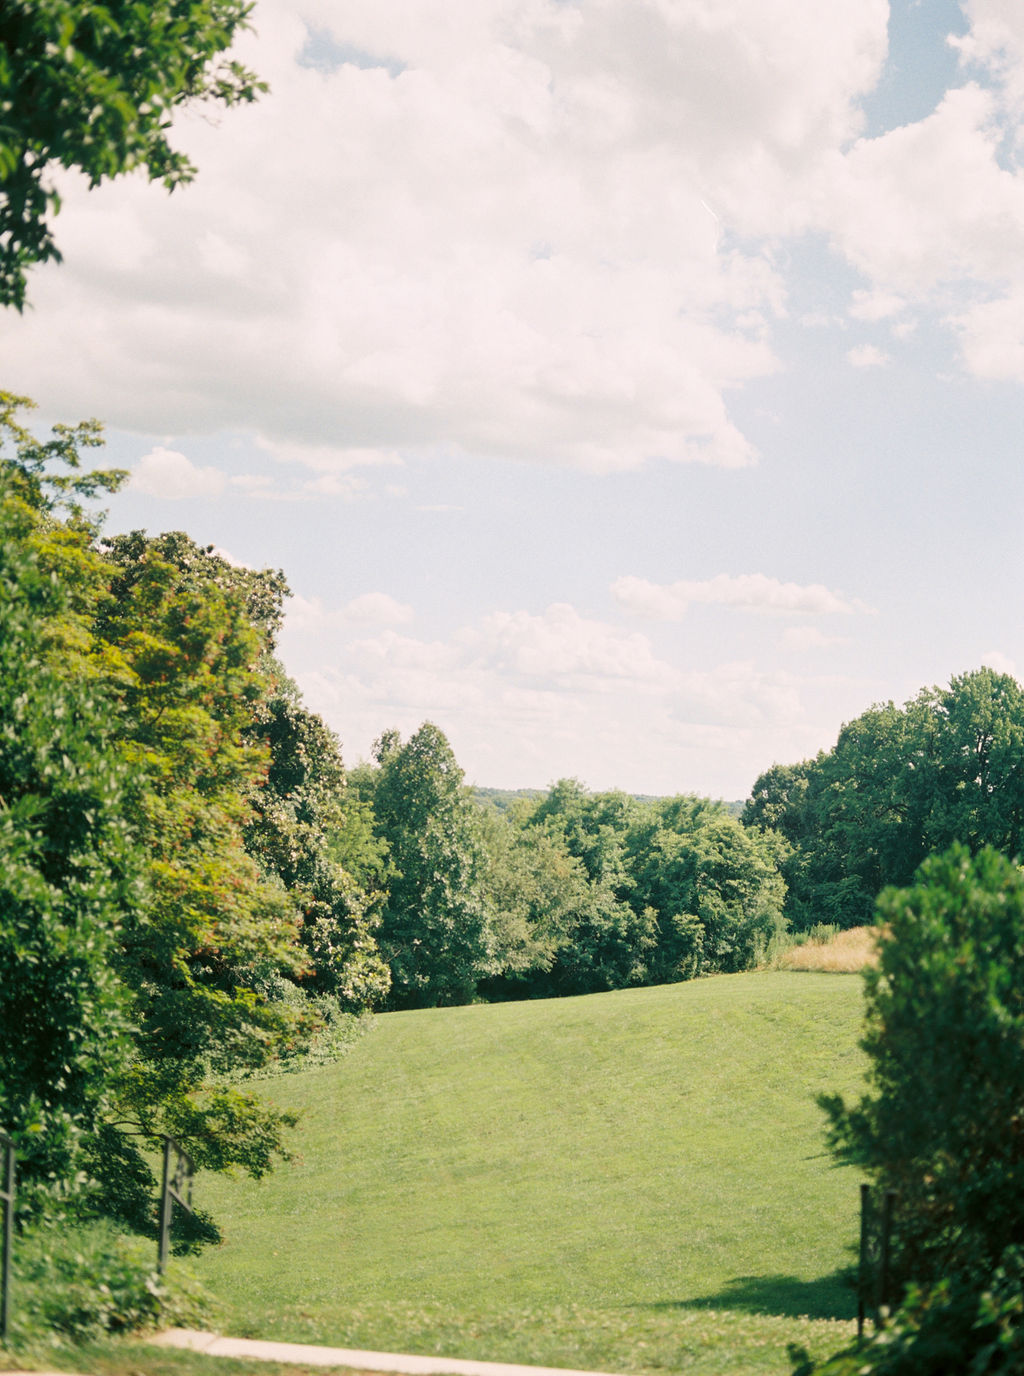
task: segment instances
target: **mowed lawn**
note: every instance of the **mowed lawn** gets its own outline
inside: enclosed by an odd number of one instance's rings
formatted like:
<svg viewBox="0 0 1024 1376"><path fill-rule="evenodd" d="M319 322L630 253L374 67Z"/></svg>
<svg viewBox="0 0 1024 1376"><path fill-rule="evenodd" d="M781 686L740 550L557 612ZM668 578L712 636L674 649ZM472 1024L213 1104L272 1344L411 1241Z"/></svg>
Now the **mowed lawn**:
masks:
<svg viewBox="0 0 1024 1376"><path fill-rule="evenodd" d="M218 1216L226 1242L202 1256L196 1269L225 1304L223 1328L239 1335L625 1372L667 1370L699 1373L789 1370L784 1348L791 1339L821 1354L848 1341L854 1297L837 1273L850 1264L857 1229L858 1177L833 1165L825 1150L817 1093L858 1091L865 1062L857 1046L862 1008L860 978L774 971L571 999L388 1014L338 1064L266 1082L267 1097L302 1113L294 1160L260 1183L201 1178L196 1198Z"/></svg>

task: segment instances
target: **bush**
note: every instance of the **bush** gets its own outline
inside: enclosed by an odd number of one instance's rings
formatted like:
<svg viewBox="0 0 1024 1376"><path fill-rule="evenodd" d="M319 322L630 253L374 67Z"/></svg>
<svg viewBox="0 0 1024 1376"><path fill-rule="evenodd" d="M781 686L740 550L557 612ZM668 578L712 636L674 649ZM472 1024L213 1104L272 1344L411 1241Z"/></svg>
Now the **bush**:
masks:
<svg viewBox="0 0 1024 1376"><path fill-rule="evenodd" d="M795 1376L913 1376L1017 1376L1024 1371L1024 1251L1010 1247L989 1282L981 1291L974 1284L944 1280L931 1287L910 1286L904 1304L893 1316L889 1326L866 1342L841 1352L819 1367L807 1361L805 1352L791 1350Z"/></svg>
<svg viewBox="0 0 1024 1376"><path fill-rule="evenodd" d="M119 1235L107 1224L99 1223L74 1229L42 1227L15 1239L11 1302L10 1345L17 1347L33 1346L46 1339L70 1339L79 1341L105 1334L114 1334L172 1325L202 1327L211 1317L212 1302L199 1283L177 1264L162 1278L156 1272L155 1246Z"/></svg>
<svg viewBox="0 0 1024 1376"><path fill-rule="evenodd" d="M879 1186L898 1192L895 1257L899 1277L929 1285L947 1276L988 1282L1006 1249L1024 1237L1024 911L1024 875L1017 866L989 847L973 856L959 844L923 863L912 888L885 890L879 899L878 966L865 971L867 1018L863 1045L870 1059L868 1094L851 1108L837 1098L823 1101L831 1121L831 1143L841 1159L862 1165Z"/></svg>

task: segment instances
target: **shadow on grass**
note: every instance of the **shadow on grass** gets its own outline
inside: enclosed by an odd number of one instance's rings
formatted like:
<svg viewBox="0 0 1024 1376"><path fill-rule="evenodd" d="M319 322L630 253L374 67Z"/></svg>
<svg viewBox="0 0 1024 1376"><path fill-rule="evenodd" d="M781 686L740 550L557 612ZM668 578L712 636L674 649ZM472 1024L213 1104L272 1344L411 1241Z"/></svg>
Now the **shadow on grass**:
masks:
<svg viewBox="0 0 1024 1376"><path fill-rule="evenodd" d="M849 1269L844 1268L816 1280L808 1281L785 1275L746 1276L732 1279L717 1293L638 1306L653 1310L667 1310L689 1308L708 1308L796 1318L849 1320L856 1317L856 1294L854 1277Z"/></svg>

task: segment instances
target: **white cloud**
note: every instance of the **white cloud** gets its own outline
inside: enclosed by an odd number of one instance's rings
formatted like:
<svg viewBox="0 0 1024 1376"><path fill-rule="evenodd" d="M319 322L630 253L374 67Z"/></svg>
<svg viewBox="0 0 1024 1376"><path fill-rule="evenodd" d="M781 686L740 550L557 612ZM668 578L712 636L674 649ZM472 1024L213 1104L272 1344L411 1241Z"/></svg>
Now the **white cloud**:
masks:
<svg viewBox="0 0 1024 1376"><path fill-rule="evenodd" d="M366 491L366 481L340 467L336 471L324 465L318 476L290 486L281 485L271 475L246 473L229 476L215 466L198 467L180 452L157 446L139 461L132 473L130 484L132 490L142 495L167 499L219 497L230 488L262 501L304 502L327 498L353 500ZM308 465L317 471L317 464Z"/></svg>
<svg viewBox="0 0 1024 1376"><path fill-rule="evenodd" d="M141 458L132 473L129 485L132 490L143 495L165 499L175 499L220 496L227 486L227 476L217 468L195 466L183 453L158 446Z"/></svg>
<svg viewBox="0 0 1024 1376"><path fill-rule="evenodd" d="M830 234L833 244L871 284L854 293L851 316L866 320L890 319L911 304L936 307L959 336L966 371L982 377L1024 380L1024 344L1018 323L1024 298L1024 168L1020 161L1024 108L1024 26L1019 8L997 0L972 0L966 7L973 27L964 38L951 40L961 51L968 80L947 91L930 116L872 139L860 139L844 154L833 156L820 177L807 223ZM896 337L906 337L913 327L912 321L893 325ZM880 362L863 348L858 367Z"/></svg>
<svg viewBox="0 0 1024 1376"><path fill-rule="evenodd" d="M891 362L891 356L877 346L870 344L864 344L851 348L846 354L846 359L852 366L860 369L882 367Z"/></svg>
<svg viewBox="0 0 1024 1376"><path fill-rule="evenodd" d="M957 280L995 283L1018 274L1024 239L1024 179L999 165L1000 132L995 95L973 83L948 92L933 114L918 123L894 130L877 139L859 141L836 167L822 217L842 251L883 293L921 298Z"/></svg>
<svg viewBox="0 0 1024 1376"><path fill-rule="evenodd" d="M324 473L318 478L304 483L297 494L300 498L335 497L350 500L358 496L366 490L366 482L352 475L329 473Z"/></svg>
<svg viewBox="0 0 1024 1376"><path fill-rule="evenodd" d="M853 292L850 313L853 318L872 322L889 318L900 313L906 304L900 296L890 293L857 289Z"/></svg>
<svg viewBox="0 0 1024 1376"><path fill-rule="evenodd" d="M543 614L495 612L484 619L479 628L464 632L460 640L478 662L497 672L513 674L522 678L574 684L581 688L605 688L611 684L629 683L636 689L665 688L675 677L667 665L657 660L646 637L623 631L596 620L583 617L569 604L559 603L549 606Z"/></svg>
<svg viewBox="0 0 1024 1376"><path fill-rule="evenodd" d="M599 0L580 8L539 0L398 0L342 7L312 0L262 0L240 54L271 81L272 95L210 123L185 113L177 134L202 171L195 184L171 199L138 177L90 192L69 176L58 231L66 263L33 275L35 308L0 343L0 368L21 391L61 396L68 411L101 412L113 426L156 432L247 430L323 472L451 445L473 455L500 455L604 470L633 468L653 457L739 467L757 456L729 413L729 390L776 368L768 331L786 305L782 274L755 244L737 248L731 230L770 235L807 224L819 170L860 128L859 96L876 80L885 51L886 0L836 8L805 0L685 0ZM343 65L331 73L298 65L310 24L352 50L386 55L391 68Z"/></svg>
<svg viewBox="0 0 1024 1376"><path fill-rule="evenodd" d="M790 648L802 651L829 647L849 643L849 637L831 636L824 633L816 626L802 625L787 628L781 638L782 644Z"/></svg>
<svg viewBox="0 0 1024 1376"><path fill-rule="evenodd" d="M1019 681L1023 681L1015 661L1004 653L998 650L990 650L981 656L981 663L999 673L1011 675Z"/></svg>
<svg viewBox="0 0 1024 1376"><path fill-rule="evenodd" d="M349 756L368 755L372 741L389 725L407 734L429 717L445 730L470 778L509 786L542 785L561 775L576 775L601 787L613 786L670 792L700 789L713 759L715 777L730 781L727 796L742 797L752 781L750 760L754 742L759 757L799 758L823 742L807 720L807 697L814 683L743 660L683 669L659 657L646 637L580 614L571 604L555 603L541 613L496 611L431 641L385 627L376 635L351 637L340 615L314 605L306 653L287 631L312 605L296 598L290 606L282 652L310 707L322 713L341 736Z"/></svg>
<svg viewBox="0 0 1024 1376"><path fill-rule="evenodd" d="M280 462L298 464L324 475L336 476L358 467L402 464L398 451L336 444L316 444L277 439L261 434L254 437L257 447Z"/></svg>
<svg viewBox="0 0 1024 1376"><path fill-rule="evenodd" d="M964 359L970 371L979 377L995 380L1024 381L1024 278L1001 299L978 303L967 308L956 317L955 323Z"/></svg>
<svg viewBox="0 0 1024 1376"><path fill-rule="evenodd" d="M963 79L926 119L867 140L860 100L877 82L887 52L887 1L825 7L815 0L595 0L581 7L540 0L398 0L339 7L322 0L262 0L240 53L271 80L272 95L210 123L195 112L179 118L177 136L202 170L195 184L171 199L138 176L87 193L81 178L61 177L66 204L56 226L66 263L32 274L34 308L0 339L0 366L12 386L120 427L164 434L232 429L260 434L278 458L296 458L322 474L453 446L471 455L501 455L603 470L631 469L654 457L740 467L757 457L729 410L730 390L777 368L771 330L787 309L785 235L821 231L866 280L850 311L858 320L890 319L905 305L936 300L963 337L965 366L985 376L1022 376L1021 350L1005 324L1024 294L1024 172L1009 159L1024 108L1024 40L1019 9L1007 0L969 0ZM376 54L384 65L301 66L310 25L350 53Z"/></svg>
<svg viewBox="0 0 1024 1376"><path fill-rule="evenodd" d="M613 583L611 590L615 600L632 614L659 621L680 620L694 604L717 605L750 612L823 614L844 613L867 610L863 603L845 598L820 584L803 585L783 582L758 573L736 576L721 574L709 580L695 581L681 580L671 584L658 584L633 576L624 576Z"/></svg>
<svg viewBox="0 0 1024 1376"><path fill-rule="evenodd" d="M221 547L215 547L212 552L233 567L243 569L252 569L253 566L243 561L238 559L227 550Z"/></svg>
<svg viewBox="0 0 1024 1376"><path fill-rule="evenodd" d="M950 43L958 49L963 63L980 65L996 77L1002 88L1002 95L1011 112L1019 116L1024 110L1024 16L1013 0L965 0L964 7L970 20L969 30L965 36L951 36Z"/></svg>
<svg viewBox="0 0 1024 1376"><path fill-rule="evenodd" d="M308 599L298 595L291 596L285 604L285 635L318 636L331 629L372 625L383 627L405 624L414 618L413 608L382 592L370 592L356 597L341 607L333 610L325 607L321 599L316 597Z"/></svg>

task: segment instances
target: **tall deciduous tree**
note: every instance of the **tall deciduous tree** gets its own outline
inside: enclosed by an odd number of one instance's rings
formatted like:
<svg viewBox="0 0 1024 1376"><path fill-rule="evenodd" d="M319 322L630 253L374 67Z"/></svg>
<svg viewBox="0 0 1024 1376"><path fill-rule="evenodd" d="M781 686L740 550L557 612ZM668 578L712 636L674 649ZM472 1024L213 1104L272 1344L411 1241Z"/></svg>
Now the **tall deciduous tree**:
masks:
<svg viewBox="0 0 1024 1376"><path fill-rule="evenodd" d="M749 968L773 934L783 929L786 886L778 865L786 849L774 833L759 834L744 828L719 802L682 796L648 804L631 830L628 844L634 906L656 914L657 944L649 959L651 982L671 981L711 972L733 972Z"/></svg>
<svg viewBox="0 0 1024 1376"><path fill-rule="evenodd" d="M278 876L298 912L300 938L310 964L302 984L336 999L345 1011L357 1011L381 1004L390 986L390 974L375 940L384 893L366 889L342 862L351 821L359 831L363 814L354 793L350 799L338 740L318 716L303 708L297 690L278 665L271 665L271 695L257 706L251 733L266 742L271 756L266 777L252 797L252 816L246 831L246 845L265 873Z"/></svg>
<svg viewBox="0 0 1024 1376"><path fill-rule="evenodd" d="M52 646L75 639L74 611L58 579L46 571L29 538L38 533L34 513L19 494L9 472L0 479L0 1042L0 1127L13 1134L19 1151L23 1200L64 1195L84 1169L86 1146L108 1113L130 1058L129 1000L115 972L116 945L123 917L139 899L133 883L139 860L121 811L123 778L113 757L109 735L111 708L98 683L72 683L52 665Z"/></svg>
<svg viewBox="0 0 1024 1376"><path fill-rule="evenodd" d="M379 942L392 974L391 1004L396 1008L465 1003L473 997L479 978L494 971L494 945L489 925L485 881L485 858L475 809L463 786L463 774L445 736L435 724L426 721L405 744L394 730L385 733L374 746L379 769L374 782L373 803L379 832L387 841L391 865Z"/></svg>
<svg viewBox="0 0 1024 1376"><path fill-rule="evenodd" d="M329 986L353 1007L385 978L366 923L316 825L340 820L331 800L342 764L321 723L295 704L277 711L270 650L285 587L280 575L235 569L182 535L119 537L98 548L96 525L82 509L85 498L116 488L123 475L82 473L80 447L100 442L98 426L60 427L49 442L38 441L16 421L17 398L1 397L0 415L5 503L0 708L0 1006L4 1032L27 1030L34 1057L9 1058L0 1081L7 1126L43 1125L24 1164L29 1175L59 1177L84 1164L103 1186L103 1207L139 1228L149 1226L150 1173L144 1151L165 1131L177 1137L199 1163L215 1169L236 1165L261 1175L281 1148L289 1116L225 1081L225 1072L259 1065L303 1036L309 1012L294 983L309 974L313 947ZM328 958L323 941L303 946L297 935L312 913L318 933L330 905L342 928ZM42 994L36 974L52 985L52 997Z"/></svg>
<svg viewBox="0 0 1024 1376"><path fill-rule="evenodd" d="M527 834L554 836L581 868L585 883L563 915L554 955L544 972L528 977L533 992L575 993L681 980L699 974L748 968L770 937L784 925L782 909L786 886L778 868L787 846L774 832L761 836L745 829L719 802L691 797L641 801L621 792L588 794L576 780L562 780L525 816Z"/></svg>
<svg viewBox="0 0 1024 1376"><path fill-rule="evenodd" d="M171 147L169 132L175 108L193 101L214 101L228 106L253 100L266 87L241 65L224 57L253 6L246 0L122 0L4 0L0 7L0 305L24 306L27 270L32 264L60 259L49 222L61 204L50 173L57 167L79 169L93 186L139 167L171 189L192 179L197 170L185 155Z"/></svg>
<svg viewBox="0 0 1024 1376"><path fill-rule="evenodd" d="M527 833L531 841L538 832L557 842L578 865L583 882L575 884L562 911L561 930L553 960L543 976L533 978L533 992L550 995L572 995L640 985L650 982L649 960L656 942L655 915L647 907L631 903L634 885L628 862L627 837L641 810L636 800L623 792L588 793L576 779L560 779L527 817Z"/></svg>
<svg viewBox="0 0 1024 1376"><path fill-rule="evenodd" d="M974 851L987 844L1013 856L1024 848L1024 692L1014 678L985 667L953 678L947 687L925 689L900 709L891 703L873 707L843 727L833 750L788 770L775 766L759 778L743 818L748 824L776 827L795 847L785 867L791 890L789 913L797 927L824 920L848 926L870 921L876 894L887 884L908 885L922 859L960 839Z"/></svg>
<svg viewBox="0 0 1024 1376"><path fill-rule="evenodd" d="M201 552L179 534L149 540L135 534L109 541L110 595L95 623L95 653L118 704L115 745L128 771L127 802L133 833L146 854L144 903L119 936L118 968L132 998L137 1060L119 1096L120 1126L142 1142L164 1130L182 1140L198 1162L217 1168L238 1163L259 1175L279 1148L285 1119L250 1095L210 1078L238 1065L259 1065L272 1055L276 1040L294 1035L297 1014L289 1005L266 995L274 976L297 974L303 967L294 909L279 878L263 874L244 844L253 793L262 784L268 764L268 747L248 735L255 707L268 692L260 666L267 635L251 616L245 591L203 576Z"/></svg>

